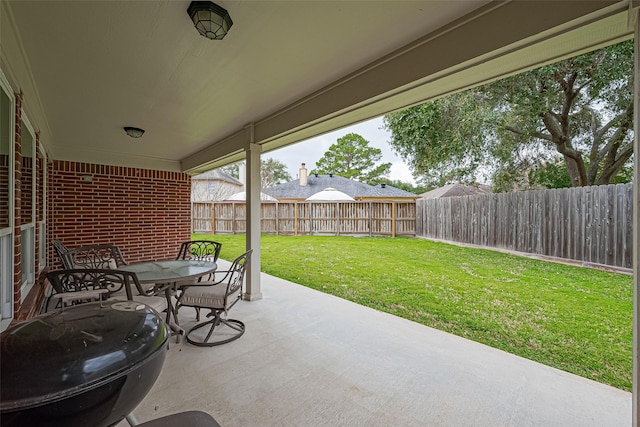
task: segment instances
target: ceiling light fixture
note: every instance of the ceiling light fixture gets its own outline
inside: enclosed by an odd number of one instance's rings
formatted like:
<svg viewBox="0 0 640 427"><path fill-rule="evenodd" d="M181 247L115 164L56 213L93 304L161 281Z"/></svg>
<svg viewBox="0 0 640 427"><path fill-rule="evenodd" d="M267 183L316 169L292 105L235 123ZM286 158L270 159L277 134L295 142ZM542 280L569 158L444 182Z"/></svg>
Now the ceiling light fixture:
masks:
<svg viewBox="0 0 640 427"><path fill-rule="evenodd" d="M209 1L192 1L188 7L187 11L196 28L201 35L212 40L222 40L226 35L233 24L230 16L227 10Z"/></svg>
<svg viewBox="0 0 640 427"><path fill-rule="evenodd" d="M124 129L127 135L133 138L138 138L142 137L145 132L143 129L135 127L124 127Z"/></svg>

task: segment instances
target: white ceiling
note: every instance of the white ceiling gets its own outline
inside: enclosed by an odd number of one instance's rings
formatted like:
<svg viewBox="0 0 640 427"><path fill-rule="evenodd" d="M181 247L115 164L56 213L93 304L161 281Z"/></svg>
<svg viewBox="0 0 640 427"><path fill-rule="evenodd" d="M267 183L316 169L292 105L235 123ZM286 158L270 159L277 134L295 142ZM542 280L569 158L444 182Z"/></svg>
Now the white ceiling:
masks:
<svg viewBox="0 0 640 427"><path fill-rule="evenodd" d="M53 158L94 163L198 172L242 155L241 150L252 140L268 150L521 69L629 36L625 19L626 1L553 2L461 1L217 1L231 14L234 24L224 41L212 41L199 36L186 13L189 0L137 1L2 1L2 69L14 90L24 92L25 112ZM121 127L134 126L147 130L141 139L130 139ZM254 122L253 134L244 128Z"/></svg>

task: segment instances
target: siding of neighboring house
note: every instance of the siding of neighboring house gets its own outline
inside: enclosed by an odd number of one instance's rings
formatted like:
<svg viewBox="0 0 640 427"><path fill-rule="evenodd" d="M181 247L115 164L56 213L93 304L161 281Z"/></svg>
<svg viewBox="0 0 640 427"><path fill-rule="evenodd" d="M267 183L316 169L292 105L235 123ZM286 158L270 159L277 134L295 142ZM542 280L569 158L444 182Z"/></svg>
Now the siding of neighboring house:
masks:
<svg viewBox="0 0 640 427"><path fill-rule="evenodd" d="M214 170L203 174L192 177L191 192L191 202L204 202L221 201L236 193L244 190L244 185L238 180L220 171Z"/></svg>
<svg viewBox="0 0 640 427"><path fill-rule="evenodd" d="M173 259L177 254L180 242L190 239L191 228L190 201L191 184L189 175L181 173L60 161L53 161L49 170L49 239L59 239L68 247L99 243L111 243L119 246L128 262L148 260ZM57 265L58 261L50 244L49 265Z"/></svg>

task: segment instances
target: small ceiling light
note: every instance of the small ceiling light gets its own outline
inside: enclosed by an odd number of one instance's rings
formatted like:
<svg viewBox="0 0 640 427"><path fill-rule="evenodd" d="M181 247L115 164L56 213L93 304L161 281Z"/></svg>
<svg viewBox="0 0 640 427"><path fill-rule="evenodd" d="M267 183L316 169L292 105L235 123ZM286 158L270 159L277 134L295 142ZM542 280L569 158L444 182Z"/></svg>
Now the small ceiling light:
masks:
<svg viewBox="0 0 640 427"><path fill-rule="evenodd" d="M133 138L138 138L142 137L145 132L145 130L135 127L124 127L124 129L127 135Z"/></svg>
<svg viewBox="0 0 640 427"><path fill-rule="evenodd" d="M187 11L194 24L195 27L201 35L212 40L222 40L227 34L233 23L227 10L209 1L192 1L189 6Z"/></svg>

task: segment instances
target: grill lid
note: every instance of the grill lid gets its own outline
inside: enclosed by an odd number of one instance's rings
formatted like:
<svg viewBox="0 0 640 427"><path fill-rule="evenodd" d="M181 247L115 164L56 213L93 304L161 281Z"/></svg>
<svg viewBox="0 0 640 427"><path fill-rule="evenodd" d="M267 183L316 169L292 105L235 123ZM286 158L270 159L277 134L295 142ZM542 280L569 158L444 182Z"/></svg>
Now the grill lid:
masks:
<svg viewBox="0 0 640 427"><path fill-rule="evenodd" d="M165 346L169 335L165 324L156 312L146 305L129 301L84 304L36 317L9 328L0 335L0 373L2 380L0 384L0 411L10 411L28 408L63 399L86 391L126 374Z"/></svg>

